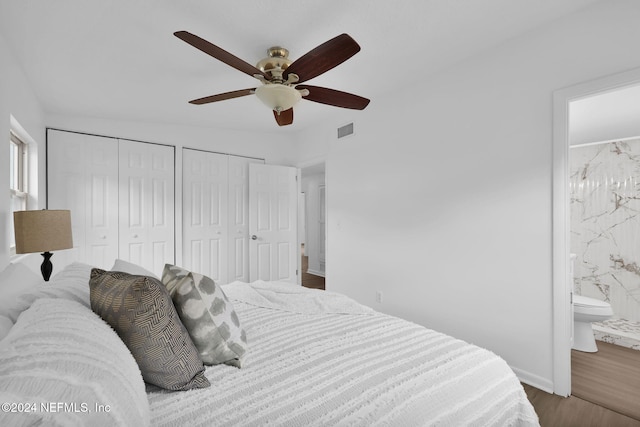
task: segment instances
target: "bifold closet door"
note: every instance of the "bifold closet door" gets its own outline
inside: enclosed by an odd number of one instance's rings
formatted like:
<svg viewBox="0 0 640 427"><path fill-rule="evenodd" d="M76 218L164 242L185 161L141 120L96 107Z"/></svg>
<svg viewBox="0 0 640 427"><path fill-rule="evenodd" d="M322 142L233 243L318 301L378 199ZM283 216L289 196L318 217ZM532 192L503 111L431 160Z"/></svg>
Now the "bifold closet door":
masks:
<svg viewBox="0 0 640 427"><path fill-rule="evenodd" d="M119 160L118 164L119 178L119 257L141 266L157 274L161 274L165 263L175 263L174 208L174 147L123 140L119 140Z"/></svg>
<svg viewBox="0 0 640 427"><path fill-rule="evenodd" d="M72 237L78 261L109 270L118 255L118 139L52 130L47 131L47 205L49 209L67 209L71 211Z"/></svg>
<svg viewBox="0 0 640 427"><path fill-rule="evenodd" d="M228 230L229 234L228 251L228 282L236 281L249 282L250 259L249 250L249 164L264 164L262 160L253 159L236 156L229 156L229 225Z"/></svg>
<svg viewBox="0 0 640 427"><path fill-rule="evenodd" d="M234 281L249 282L249 225L248 167L252 163L264 163L260 160L190 149L183 149L183 263L185 268L208 276L221 285Z"/></svg>
<svg viewBox="0 0 640 427"><path fill-rule="evenodd" d="M227 227L228 221L228 156L221 154L188 149L183 149L183 261L185 268L212 278L217 283L223 284L227 283L228 245Z"/></svg>

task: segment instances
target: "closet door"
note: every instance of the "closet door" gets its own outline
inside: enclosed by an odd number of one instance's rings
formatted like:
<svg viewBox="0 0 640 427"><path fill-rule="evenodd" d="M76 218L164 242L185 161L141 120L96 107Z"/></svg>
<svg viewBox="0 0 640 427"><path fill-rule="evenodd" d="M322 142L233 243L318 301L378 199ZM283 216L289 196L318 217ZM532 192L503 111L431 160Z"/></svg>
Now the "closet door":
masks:
<svg viewBox="0 0 640 427"><path fill-rule="evenodd" d="M188 149L183 149L183 261L185 268L205 275L213 279L216 283L223 284L228 282L228 210L228 156L220 154Z"/></svg>
<svg viewBox="0 0 640 427"><path fill-rule="evenodd" d="M119 140L119 208L120 212L119 231L119 257L123 259L139 265L157 274L161 274L165 263L175 263L174 222L174 147L123 140Z"/></svg>
<svg viewBox="0 0 640 427"><path fill-rule="evenodd" d="M235 156L229 156L229 223L228 270L229 282L236 281L249 282L249 164L263 164L262 160L253 159Z"/></svg>
<svg viewBox="0 0 640 427"><path fill-rule="evenodd" d="M109 269L118 255L118 139L67 132L48 130L47 137L47 205L49 209L67 209L71 211L72 237L78 261L101 268Z"/></svg>

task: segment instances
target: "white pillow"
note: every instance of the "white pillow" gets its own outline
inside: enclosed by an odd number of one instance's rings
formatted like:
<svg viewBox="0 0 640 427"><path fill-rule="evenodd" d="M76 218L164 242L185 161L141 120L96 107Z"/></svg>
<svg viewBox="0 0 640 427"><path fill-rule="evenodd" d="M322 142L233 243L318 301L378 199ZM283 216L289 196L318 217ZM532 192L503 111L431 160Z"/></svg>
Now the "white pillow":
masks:
<svg viewBox="0 0 640 427"><path fill-rule="evenodd" d="M6 317L8 316L0 315L0 340L1 340L8 334L10 330L13 326L13 322L10 318Z"/></svg>
<svg viewBox="0 0 640 427"><path fill-rule="evenodd" d="M44 282L43 277L22 264L18 263L16 264L9 264L4 270L0 272L0 313L3 306L9 305L9 301L15 296L30 290Z"/></svg>
<svg viewBox="0 0 640 427"><path fill-rule="evenodd" d="M16 309L17 301L20 295L27 293L37 288L38 285L44 283L42 276L33 271L20 262L15 264L9 264L0 274L0 339L4 338L13 324L19 313L24 309L23 304L18 304L21 308Z"/></svg>
<svg viewBox="0 0 640 427"><path fill-rule="evenodd" d="M19 315L30 307L33 302L40 298L56 298L67 299L79 302L90 308L89 295L89 278L91 266L77 262L66 266L62 271L58 273L48 282L41 280L38 285L33 287L6 300L6 304L0 306L0 314L9 318L15 323Z"/></svg>
<svg viewBox="0 0 640 427"><path fill-rule="evenodd" d="M160 280L158 276L140 266L121 259L117 259L110 271L117 271L127 273L132 275L149 276L154 278Z"/></svg>
<svg viewBox="0 0 640 427"><path fill-rule="evenodd" d="M10 263L0 274L0 292L4 293L9 289L14 289L18 292L25 287L32 287L44 281L41 274L35 272L22 263Z"/></svg>
<svg viewBox="0 0 640 427"><path fill-rule="evenodd" d="M0 402L36 405L33 412L0 412L0 425L112 426L117 425L148 426L150 422L150 410L141 373L132 355L116 333L98 316L82 304L70 300L41 298L22 314L5 339L0 342ZM54 406L54 410L45 410L52 404L66 407Z"/></svg>

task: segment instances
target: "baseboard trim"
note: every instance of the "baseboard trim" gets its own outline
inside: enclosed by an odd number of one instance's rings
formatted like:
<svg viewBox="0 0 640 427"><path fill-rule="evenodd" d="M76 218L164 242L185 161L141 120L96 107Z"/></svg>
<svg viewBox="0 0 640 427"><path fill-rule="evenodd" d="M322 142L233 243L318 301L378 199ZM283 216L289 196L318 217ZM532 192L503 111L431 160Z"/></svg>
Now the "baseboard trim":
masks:
<svg viewBox="0 0 640 427"><path fill-rule="evenodd" d="M323 271L319 271L311 269L307 269L307 273L310 274L317 276L324 277L325 277L325 272Z"/></svg>
<svg viewBox="0 0 640 427"><path fill-rule="evenodd" d="M521 382L551 394L553 394L553 384L551 380L536 375L515 367L511 367L511 368Z"/></svg>

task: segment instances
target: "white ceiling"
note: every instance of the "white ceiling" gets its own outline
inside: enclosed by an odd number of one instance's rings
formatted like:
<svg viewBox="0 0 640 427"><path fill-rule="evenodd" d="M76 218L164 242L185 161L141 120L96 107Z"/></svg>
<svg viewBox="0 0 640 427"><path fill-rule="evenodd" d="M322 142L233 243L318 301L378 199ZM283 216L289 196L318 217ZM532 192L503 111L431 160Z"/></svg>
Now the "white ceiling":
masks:
<svg viewBox="0 0 640 427"><path fill-rule="evenodd" d="M271 113L253 95L201 106L189 105L188 100L218 93L254 87L259 83L254 79L212 58L173 36L174 31L184 30L194 33L252 64L263 58L268 47L278 45L287 47L293 60L336 35L347 32L360 44L362 50L348 61L309 82L313 85L329 87L370 98L372 103L397 87L417 84L429 74L595 2L591 0L323 0L241 0L229 1L195 0L1 0L0 5L0 30L22 65L45 111L51 113L153 122L164 122L277 132L289 132L302 129L319 121L349 111L303 100L296 106L294 125L282 128L277 126Z"/></svg>

